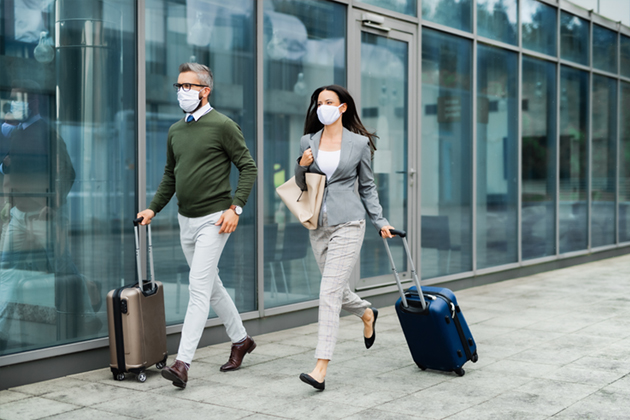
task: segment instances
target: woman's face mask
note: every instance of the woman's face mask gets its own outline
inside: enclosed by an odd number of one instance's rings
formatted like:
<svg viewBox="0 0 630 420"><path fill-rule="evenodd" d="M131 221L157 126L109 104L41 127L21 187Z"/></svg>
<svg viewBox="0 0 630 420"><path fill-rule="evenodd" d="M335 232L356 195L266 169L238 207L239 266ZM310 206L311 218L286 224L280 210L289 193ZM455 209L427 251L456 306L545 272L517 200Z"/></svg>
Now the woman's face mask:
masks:
<svg viewBox="0 0 630 420"><path fill-rule="evenodd" d="M199 96L201 92L191 89L187 92L180 88L177 93L177 96L180 108L186 112L192 112L198 107L201 100Z"/></svg>
<svg viewBox="0 0 630 420"><path fill-rule="evenodd" d="M340 118L341 114L339 108L344 104L338 106L326 105L320 105L317 110L318 119L324 126L330 125L336 122Z"/></svg>

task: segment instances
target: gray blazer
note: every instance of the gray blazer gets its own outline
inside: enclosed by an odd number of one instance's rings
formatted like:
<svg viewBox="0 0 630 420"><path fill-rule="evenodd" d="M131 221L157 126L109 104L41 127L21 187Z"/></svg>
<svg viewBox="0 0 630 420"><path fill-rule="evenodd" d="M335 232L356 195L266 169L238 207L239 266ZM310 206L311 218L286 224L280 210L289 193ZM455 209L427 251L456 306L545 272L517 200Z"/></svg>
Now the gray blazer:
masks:
<svg viewBox="0 0 630 420"><path fill-rule="evenodd" d="M383 217L371 166L371 153L368 138L351 132L344 128L343 130L339 165L327 183L324 195L327 211L328 225L332 226L352 221L364 219L367 212L373 225L379 230L384 226L390 225L388 221ZM317 163L319 145L323 129L314 134L303 136L300 141L300 153L295 168L295 181L302 190L306 190L305 173L310 172L323 174ZM304 152L309 146L313 151L314 162L309 166L300 166L299 162ZM358 180L359 197L355 192L355 184ZM323 213L321 210L318 225L321 226Z"/></svg>

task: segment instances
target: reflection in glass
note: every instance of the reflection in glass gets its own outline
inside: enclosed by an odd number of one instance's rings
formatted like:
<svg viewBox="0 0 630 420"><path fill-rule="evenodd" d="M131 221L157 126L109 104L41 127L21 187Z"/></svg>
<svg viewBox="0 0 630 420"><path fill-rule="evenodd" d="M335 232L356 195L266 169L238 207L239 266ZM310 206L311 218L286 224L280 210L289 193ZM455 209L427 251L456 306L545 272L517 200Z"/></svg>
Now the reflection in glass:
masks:
<svg viewBox="0 0 630 420"><path fill-rule="evenodd" d="M477 268L485 268L517 261L518 150L517 67L518 54L487 46L479 45L478 52L477 160Z"/></svg>
<svg viewBox="0 0 630 420"><path fill-rule="evenodd" d="M274 307L318 298L321 275L311 249L308 232L286 208L274 189L293 176L295 162L299 155L300 139L303 134L304 124L311 93L318 87L333 84L345 85L346 66L345 61L346 7L341 4L309 0L282 2L264 0L264 74L265 119L264 135L265 159L264 180L265 184L264 217L265 307Z"/></svg>
<svg viewBox="0 0 630 420"><path fill-rule="evenodd" d="M0 225L0 356L107 336L105 295L110 289L135 281L132 221L135 211L135 74L135 7L127 1L66 0L62 2L10 2L12 14L0 25L0 67L3 73L0 95L2 131L0 138Z"/></svg>
<svg viewBox="0 0 630 420"><path fill-rule="evenodd" d="M379 137L376 142L376 150L372 165L380 203L383 208L383 214L396 229L407 230L407 199L408 169L407 163L408 115L408 43L363 32L361 36L361 119L368 131L375 132ZM361 252L361 278L367 278L391 273L390 262L383 250L382 240L375 229L368 223ZM402 272L406 270L407 261L401 240L391 242L391 248L397 269Z"/></svg>
<svg viewBox="0 0 630 420"><path fill-rule="evenodd" d="M522 234L522 259L529 259L555 255L556 251L555 207L556 197L556 65L549 62L523 57L522 113L522 207L521 212Z"/></svg>
<svg viewBox="0 0 630 420"><path fill-rule="evenodd" d="M617 139L617 80L601 76L593 75L593 111L592 120L591 171L592 175L591 186L592 207L591 212L591 246L595 247L605 245L614 244L616 240L615 229L616 173Z"/></svg>
<svg viewBox="0 0 630 420"><path fill-rule="evenodd" d="M608 29L602 27L598 25L593 25L593 67L613 73L617 73L617 33Z"/></svg>
<svg viewBox="0 0 630 420"><path fill-rule="evenodd" d="M518 0L477 0L477 18L478 26L477 30L479 35L514 45L518 44L518 20L517 16L518 12Z"/></svg>
<svg viewBox="0 0 630 420"><path fill-rule="evenodd" d="M522 20L522 46L528 49L554 56L556 55L556 35L557 21L556 17L557 10L553 7L535 0L522 0L521 12Z"/></svg>
<svg viewBox="0 0 630 420"><path fill-rule="evenodd" d="M404 14L412 16L417 16L417 0L360 0L364 3L373 5Z"/></svg>
<svg viewBox="0 0 630 420"><path fill-rule="evenodd" d="M422 256L421 271L423 279L472 270L471 211L472 183L472 151L472 75L471 62L472 46L470 41L428 29L422 29L422 96L421 193L421 226Z"/></svg>
<svg viewBox="0 0 630 420"><path fill-rule="evenodd" d="M561 70L560 97L560 162L559 173L560 181L559 190L560 200L559 207L560 253L586 249L588 245L587 231L588 223L588 204L587 200L588 172L588 165L587 147L588 141L589 73L563 66Z"/></svg>
<svg viewBox="0 0 630 420"><path fill-rule="evenodd" d="M630 77L630 38L622 35L620 37L620 67L621 75L626 77Z"/></svg>
<svg viewBox="0 0 630 420"><path fill-rule="evenodd" d="M561 13L561 58L575 62L587 66L589 65L589 51L590 47L589 42L590 34L588 21L563 11Z"/></svg>
<svg viewBox="0 0 630 420"><path fill-rule="evenodd" d="M169 127L183 116L172 85L177 81L179 63L193 61L208 65L214 74L214 86L209 103L217 110L235 121L241 128L251 155L256 157L255 136L255 54L253 1L242 1L232 4L217 0L188 0L184 3L174 0L146 0L146 63L147 81L146 85L147 105L146 123L147 183L147 204L151 201L162 178L166 157L167 134ZM167 324L174 324L183 322L188 300L188 266L181 249L177 216L177 201L175 196L153 221L153 249L155 256L155 270L164 285L165 294L174 297L165 301ZM255 310L257 306L255 259L255 211L256 195L254 189L250 195L236 230L230 237L222 253L219 266L221 280L235 302L239 312ZM238 171L233 165L230 177L231 186L234 190L238 182ZM217 316L211 309L210 317Z"/></svg>
<svg viewBox="0 0 630 420"><path fill-rule="evenodd" d="M620 87L620 150L619 191L619 242L626 242L630 241L630 83L621 82Z"/></svg>
<svg viewBox="0 0 630 420"><path fill-rule="evenodd" d="M422 0L422 18L426 20L469 32L472 30L472 0Z"/></svg>

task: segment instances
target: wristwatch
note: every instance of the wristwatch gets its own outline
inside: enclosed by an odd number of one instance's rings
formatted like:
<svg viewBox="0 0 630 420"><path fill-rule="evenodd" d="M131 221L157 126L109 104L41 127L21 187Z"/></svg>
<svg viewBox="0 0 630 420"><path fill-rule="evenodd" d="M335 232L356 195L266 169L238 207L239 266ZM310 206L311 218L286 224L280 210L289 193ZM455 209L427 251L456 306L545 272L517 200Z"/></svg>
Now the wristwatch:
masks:
<svg viewBox="0 0 630 420"><path fill-rule="evenodd" d="M236 213L236 215L240 216L242 214L243 210L241 206L233 205L231 205L230 208L231 209Z"/></svg>

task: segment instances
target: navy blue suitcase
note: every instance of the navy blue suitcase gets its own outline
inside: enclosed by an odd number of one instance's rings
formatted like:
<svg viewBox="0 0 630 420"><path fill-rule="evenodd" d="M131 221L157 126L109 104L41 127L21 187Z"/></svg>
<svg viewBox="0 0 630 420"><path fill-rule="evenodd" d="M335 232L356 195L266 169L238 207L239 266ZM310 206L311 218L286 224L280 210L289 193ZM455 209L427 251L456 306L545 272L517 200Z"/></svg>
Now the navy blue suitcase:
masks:
<svg viewBox="0 0 630 420"><path fill-rule="evenodd" d="M469 360L475 363L478 359L476 344L455 297L452 291L446 288L436 287L421 287L409 250L405 231L392 231L396 235L401 236L416 286L411 287L407 291L403 291L386 238L384 241L401 296L394 305L414 362L423 370L430 369L445 371L452 371L462 377L465 373L463 366ZM422 294L418 295L418 289L422 289Z"/></svg>

